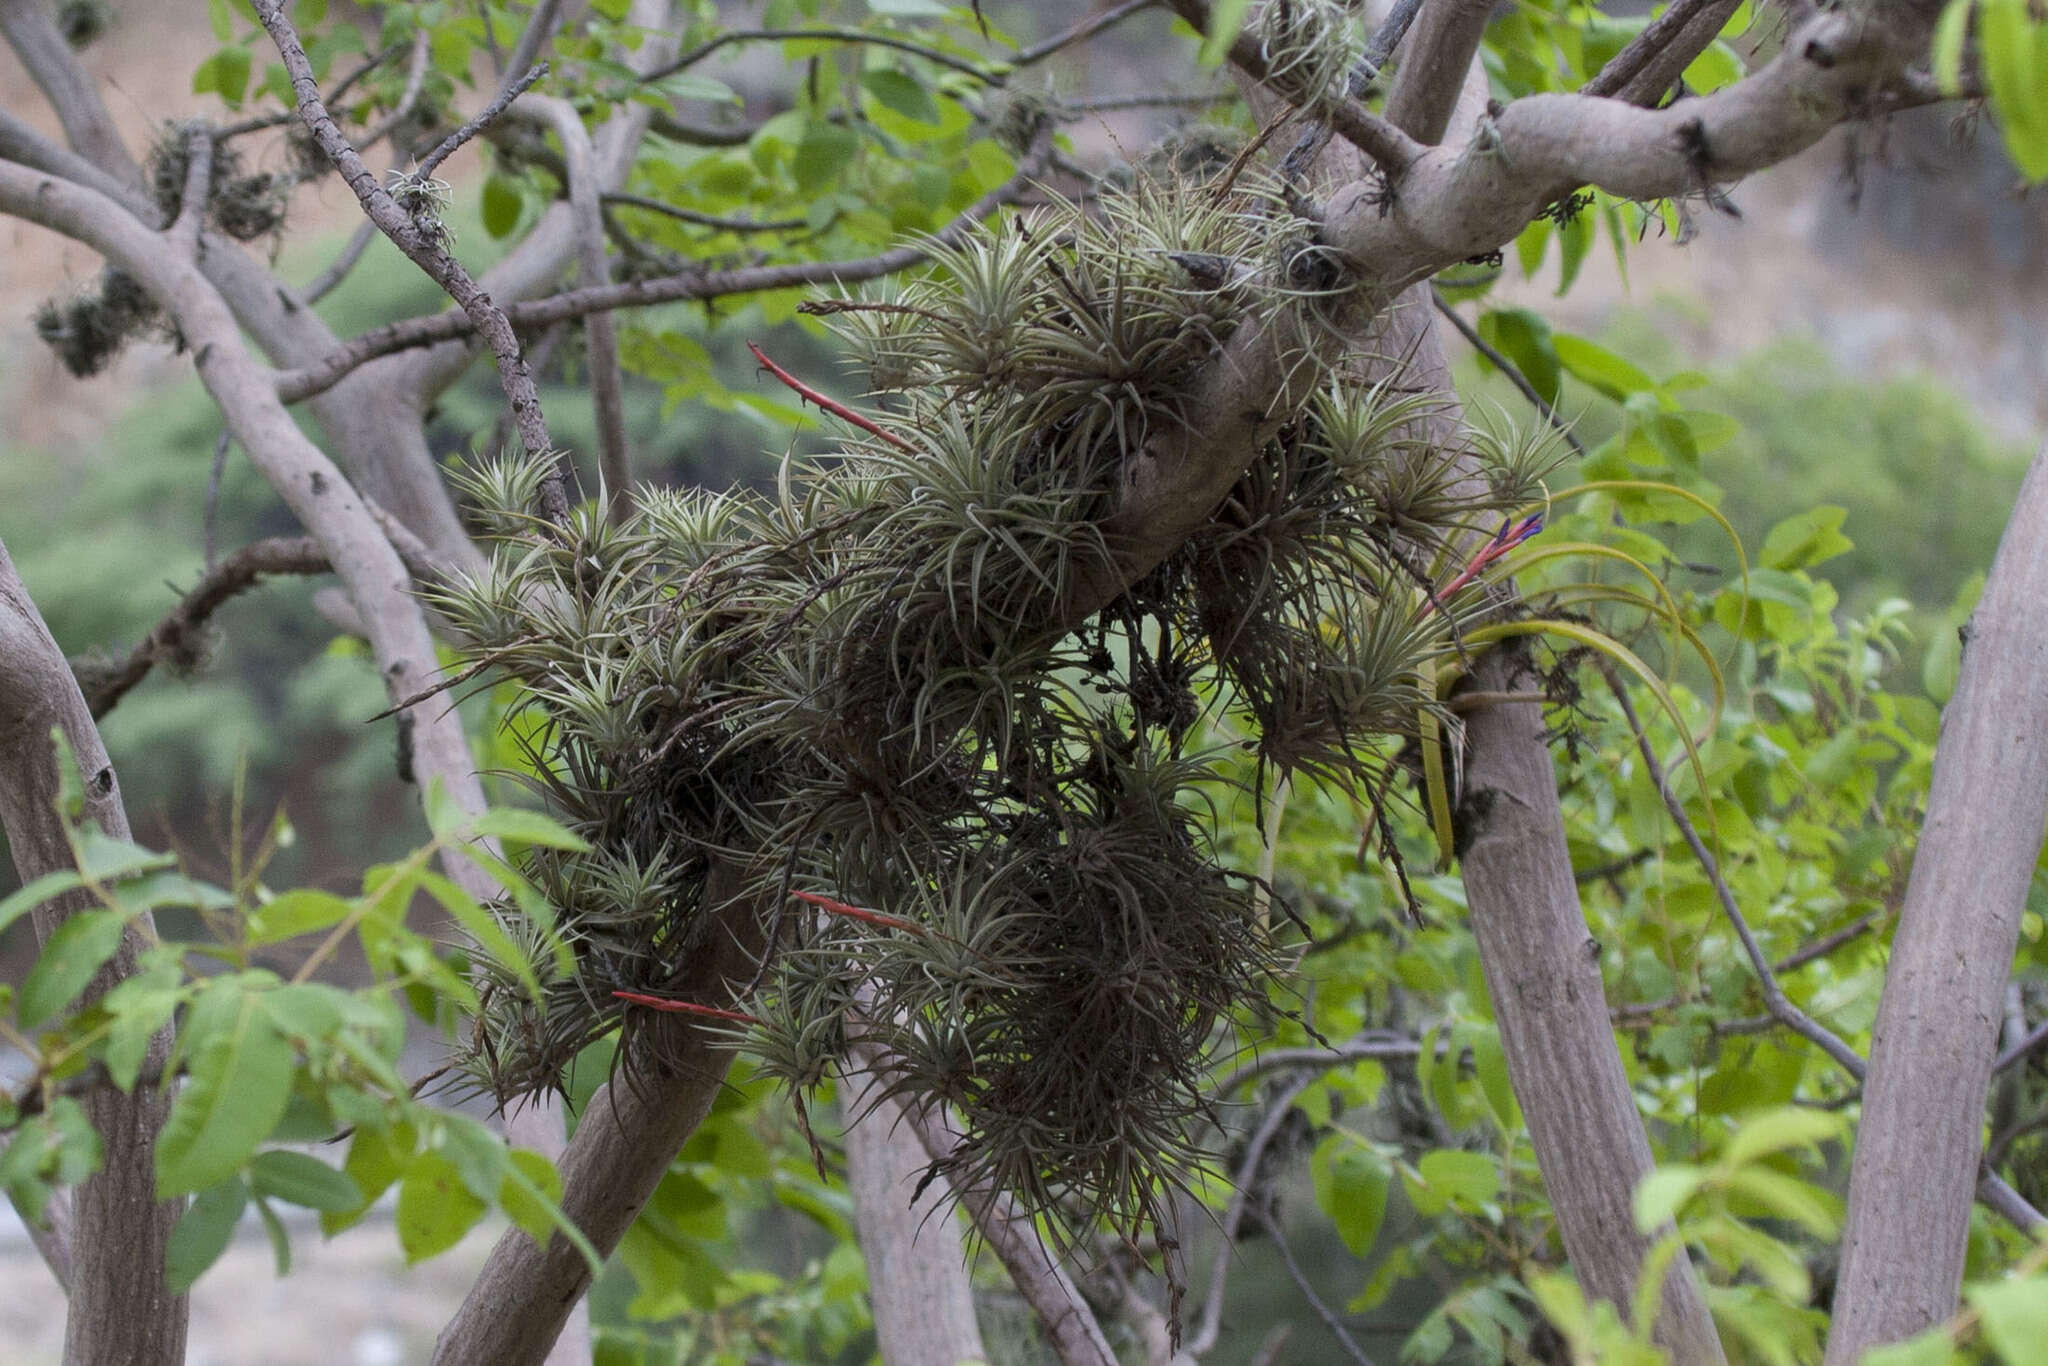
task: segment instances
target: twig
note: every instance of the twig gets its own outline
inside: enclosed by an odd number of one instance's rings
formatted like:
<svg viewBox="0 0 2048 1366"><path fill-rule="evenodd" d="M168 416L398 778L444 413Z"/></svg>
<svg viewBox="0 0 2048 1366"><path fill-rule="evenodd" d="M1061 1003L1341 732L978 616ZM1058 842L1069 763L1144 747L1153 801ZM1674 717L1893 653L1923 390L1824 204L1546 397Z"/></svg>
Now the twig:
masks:
<svg viewBox="0 0 2048 1366"><path fill-rule="evenodd" d="M789 263L713 271L695 267L667 276L568 291L546 298L513 305L502 311L516 329L532 331L596 311L720 297L814 284L848 284L884 277L925 260L933 243L951 245L998 208L1023 198L1043 171L1050 154L1050 140L1042 137L1008 181L981 197L931 238L851 261ZM384 326L362 334L310 366L276 375L279 398L290 404L321 393L359 366L394 352L461 338L481 329L476 319L464 311L452 310Z"/></svg>
<svg viewBox="0 0 2048 1366"><path fill-rule="evenodd" d="M749 29L724 32L679 55L641 77L642 83L653 83L684 70L726 46L746 42L809 40L881 46L915 55L966 75L986 85L998 85L1002 78L967 60L925 45L888 35L847 28L822 27L803 29Z"/></svg>
<svg viewBox="0 0 2048 1366"><path fill-rule="evenodd" d="M1085 41L1136 13L1157 4L1160 0L1125 0L1125 2L1091 16L1063 31L1034 45L1021 49L1007 60L1012 70L1035 64L1073 44Z"/></svg>
<svg viewBox="0 0 2048 1366"><path fill-rule="evenodd" d="M521 353L517 336L505 314L448 251L444 232L436 222L422 222L383 188L338 127L322 101L309 60L279 0L251 0L255 10L280 52L297 98L299 114L317 143L335 164L372 221L454 300L491 347L526 450L536 454L553 450L534 383ZM562 526L570 516L565 478L559 464L540 485L541 514L547 521ZM425 171L488 120L486 116L465 125L427 160ZM502 95L486 113L492 115L510 101Z"/></svg>
<svg viewBox="0 0 2048 1366"><path fill-rule="evenodd" d="M338 103L358 83L399 51L399 45L394 43L366 60L336 83L328 95L329 101ZM224 140L290 123L298 116L294 112L282 111L256 116L219 128L217 138Z"/></svg>
<svg viewBox="0 0 2048 1366"><path fill-rule="evenodd" d="M1450 321L1467 343L1497 369L1501 371L1554 430L1558 432L1578 456L1585 458L1588 453L1583 444L1552 406L1534 387L1518 366L1485 340L1472 325L1467 322L1436 287L1432 286L1431 295L1437 311Z"/></svg>
<svg viewBox="0 0 2048 1366"><path fill-rule="evenodd" d="M2048 1022L2044 1022L1998 1055L1993 1064L1992 1071L1996 1074L2014 1066L2048 1043Z"/></svg>
<svg viewBox="0 0 2048 1366"><path fill-rule="evenodd" d="M211 568L184 597L119 664L103 670L89 668L81 672L81 687L94 718L102 717L146 676L158 662L192 651L192 634L203 626L214 611L231 598L255 586L265 575L308 575L329 572L329 560L316 541L309 537L267 539L251 543Z"/></svg>
<svg viewBox="0 0 2048 1366"><path fill-rule="evenodd" d="M330 265L306 287L303 293L305 303L313 303L324 297L340 284L359 261L378 232L376 223L366 220L354 232L342 251Z"/></svg>
<svg viewBox="0 0 2048 1366"><path fill-rule="evenodd" d="M1290 1080L1271 1103L1249 1139L1233 1179L1233 1192L1220 1226L1221 1239L1198 1326L1185 1346L1188 1357L1199 1358L1213 1349L1220 1334L1224 1291L1243 1217L1266 1150L1301 1093L1317 1080L1313 1074Z"/></svg>
<svg viewBox="0 0 2048 1366"><path fill-rule="evenodd" d="M421 162L413 173L416 179L428 179L442 162L502 115L512 102L546 75L549 69L547 63L538 63L505 86L482 111L451 133Z"/></svg>
<svg viewBox="0 0 2048 1366"><path fill-rule="evenodd" d="M1618 703L1662 802L1712 885L1723 910L1750 961L1771 1016L1824 1051L1858 1082L1865 1080L1865 1060L1836 1035L1793 1004L1779 985L1776 975L1741 912L1713 854L1701 838L1669 784L1668 777L1618 677L1604 661L1598 665Z"/></svg>
<svg viewBox="0 0 2048 1366"><path fill-rule="evenodd" d="M1244 1085L1272 1073L1293 1070L1327 1070L1355 1062L1369 1060L1395 1061L1415 1059L1420 1054L1420 1043L1413 1038L1374 1030L1368 1034L1331 1048L1296 1048L1268 1050L1226 1076L1214 1089L1215 1096L1228 1098Z"/></svg>
<svg viewBox="0 0 2048 1366"><path fill-rule="evenodd" d="M655 198L624 192L607 192L601 197L606 204L631 207L661 214L690 224L739 233L798 230L808 226L808 220L803 218L760 220L723 217L673 205Z"/></svg>
<svg viewBox="0 0 2048 1366"><path fill-rule="evenodd" d="M519 72L529 68L539 59L541 50L552 37L558 18L559 0L537 0L528 22L506 64L504 71Z"/></svg>
<svg viewBox="0 0 2048 1366"><path fill-rule="evenodd" d="M743 1012L714 1007L698 1003L623 990L616 990L611 993L615 998L661 1012L685 1014L700 1018L756 1025L764 1023L757 1017Z"/></svg>
<svg viewBox="0 0 2048 1366"><path fill-rule="evenodd" d="M1781 959L1774 966L1774 971L1781 975L1791 972L1849 942L1869 932L1878 922L1884 912L1870 912L1847 925Z"/></svg>
<svg viewBox="0 0 2048 1366"><path fill-rule="evenodd" d="M1269 1234L1299 1292L1309 1304L1312 1310L1358 1366L1373 1366L1372 1362L1345 1327L1340 1316L1322 1299L1295 1258L1280 1222L1262 1205L1254 1211Z"/></svg>

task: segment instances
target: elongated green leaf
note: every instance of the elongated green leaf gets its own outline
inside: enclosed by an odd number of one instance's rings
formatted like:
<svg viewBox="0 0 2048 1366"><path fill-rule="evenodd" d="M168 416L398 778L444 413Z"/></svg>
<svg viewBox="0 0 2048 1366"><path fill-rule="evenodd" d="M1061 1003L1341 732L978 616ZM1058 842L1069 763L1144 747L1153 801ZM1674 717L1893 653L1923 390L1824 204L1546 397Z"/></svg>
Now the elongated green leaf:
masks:
<svg viewBox="0 0 2048 1366"><path fill-rule="evenodd" d="M155 1167L159 1196L167 1198L212 1186L239 1169L278 1123L288 1103L296 1061L292 1046L272 1022L257 994L243 990L228 1012L225 1024L202 1039L190 1055L187 1084L176 1100L155 1151Z"/></svg>
<svg viewBox="0 0 2048 1366"><path fill-rule="evenodd" d="M73 1001L118 948L126 921L117 911L97 910L72 915L55 929L23 982L16 1003L17 1020L25 1028L35 1028Z"/></svg>
<svg viewBox="0 0 2048 1366"><path fill-rule="evenodd" d="M1638 1184L1633 1197L1633 1210L1638 1231L1649 1233L1671 1221L1700 1188L1706 1177L1704 1169L1690 1164L1670 1164L1657 1168Z"/></svg>
<svg viewBox="0 0 2048 1366"><path fill-rule="evenodd" d="M494 962L512 973L524 989L529 1000L540 1001L542 991L533 963L494 915L450 880L437 874L422 873L422 884L463 928L479 949Z"/></svg>
<svg viewBox="0 0 2048 1366"><path fill-rule="evenodd" d="M1834 1113L1799 1107L1786 1106L1772 1110L1747 1121L1728 1144L1723 1154L1723 1162L1732 1166L1747 1164L1769 1154L1792 1148L1805 1148L1840 1137L1844 1128L1842 1117Z"/></svg>
<svg viewBox="0 0 2048 1366"><path fill-rule="evenodd" d="M80 887L83 881L77 871L66 869L45 874L31 881L0 902L0 931L49 899Z"/></svg>
<svg viewBox="0 0 2048 1366"><path fill-rule="evenodd" d="M201 1191L180 1218L169 1239L166 1252L168 1286L175 1295L188 1291L205 1271L215 1263L227 1247L248 1201L248 1189L238 1176Z"/></svg>
<svg viewBox="0 0 2048 1366"><path fill-rule="evenodd" d="M587 841L542 812L516 807L495 807L474 818L469 827L479 835L576 852L587 852L590 847Z"/></svg>
<svg viewBox="0 0 2048 1366"><path fill-rule="evenodd" d="M251 911L247 917L249 941L256 945L276 943L303 934L330 929L348 916L352 908L350 901L333 894L315 889L295 889L283 893Z"/></svg>
<svg viewBox="0 0 2048 1366"><path fill-rule="evenodd" d="M258 1154L249 1167L249 1181L254 1190L259 1194L326 1213L342 1213L362 1205L362 1193L350 1177L307 1154L288 1150L273 1150Z"/></svg>

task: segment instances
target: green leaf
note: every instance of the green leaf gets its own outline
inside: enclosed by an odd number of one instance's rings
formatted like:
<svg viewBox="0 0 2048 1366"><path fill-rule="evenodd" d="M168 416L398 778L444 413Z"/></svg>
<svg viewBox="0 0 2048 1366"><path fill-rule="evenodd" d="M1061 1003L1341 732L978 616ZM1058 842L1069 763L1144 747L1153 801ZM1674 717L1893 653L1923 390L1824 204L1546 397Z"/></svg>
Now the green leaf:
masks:
<svg viewBox="0 0 2048 1366"><path fill-rule="evenodd" d="M1797 1223L1817 1238L1831 1242L1839 1235L1841 1215L1838 1202L1831 1193L1767 1166L1753 1165L1734 1172L1725 1180L1729 1191L1751 1201L1769 1216Z"/></svg>
<svg viewBox="0 0 2048 1366"><path fill-rule="evenodd" d="M481 193L480 208L482 223L486 233L495 240L502 240L516 230L523 211L524 201L518 180L495 170L486 177Z"/></svg>
<svg viewBox="0 0 2048 1366"><path fill-rule="evenodd" d="M860 84L882 106L914 122L925 124L937 124L940 118L940 110L922 83L902 72L889 69L875 69L862 74Z"/></svg>
<svg viewBox="0 0 2048 1366"><path fill-rule="evenodd" d="M1634 1191L1633 1206L1637 1228L1646 1234L1654 1231L1673 1219L1705 1181L1705 1169L1689 1164L1670 1164L1658 1168L1643 1179Z"/></svg>
<svg viewBox="0 0 2048 1366"><path fill-rule="evenodd" d="M408 1264L425 1260L454 1246L481 1219L489 1206L467 1189L455 1167L442 1154L431 1152L420 1155L411 1165L401 1185L397 1203L396 1228Z"/></svg>
<svg viewBox="0 0 2048 1366"><path fill-rule="evenodd" d="M244 990L240 983L222 983L239 998L206 1013L224 1013L226 1020L200 1040L188 1063L188 1081L173 1107L155 1150L155 1170L160 1199L192 1192L212 1185L238 1170L280 1121L289 1099L296 1062L292 1046L271 1021L257 993Z"/></svg>
<svg viewBox="0 0 2048 1366"><path fill-rule="evenodd" d="M111 909L79 912L62 922L51 935L22 984L16 1003L17 1020L23 1028L33 1029L72 1002L119 947L126 918Z"/></svg>
<svg viewBox="0 0 2048 1366"><path fill-rule="evenodd" d="M320 1220L323 1233L330 1235L356 1222L377 1198L406 1172L414 1161L417 1137L411 1126L402 1124L388 1130L359 1127L352 1138L343 1171L359 1192L359 1204L351 1211L323 1212Z"/></svg>
<svg viewBox="0 0 2048 1366"><path fill-rule="evenodd" d="M1417 1165L1420 1179L1403 1182L1411 1203L1420 1214L1434 1216L1454 1207L1474 1209L1495 1198L1499 1193L1500 1175L1496 1159L1488 1154L1454 1149L1437 1149L1423 1155Z"/></svg>
<svg viewBox="0 0 2048 1366"><path fill-rule="evenodd" d="M238 1176L201 1191L179 1219L168 1240L166 1258L168 1285L173 1294L185 1294L225 1251L247 1203L248 1189Z"/></svg>
<svg viewBox="0 0 2048 1366"><path fill-rule="evenodd" d="M1582 211L1570 219L1559 231L1561 262L1560 281L1555 294L1560 297L1566 294L1575 281L1595 239L1596 225L1590 212Z"/></svg>
<svg viewBox="0 0 2048 1366"><path fill-rule="evenodd" d="M193 75L192 92L196 94L215 93L231 108L239 107L244 97L252 67L252 56L245 47L232 46L222 48L200 64Z"/></svg>
<svg viewBox="0 0 2048 1366"><path fill-rule="evenodd" d="M209 23L214 37L217 42L225 44L231 41L234 35L233 11L227 0L208 0L208 13Z"/></svg>
<svg viewBox="0 0 2048 1366"><path fill-rule="evenodd" d="M251 910L247 919L249 942L254 945L265 945L283 941L303 934L330 929L348 916L353 908L350 902L331 893L308 888L290 890Z"/></svg>
<svg viewBox="0 0 2048 1366"><path fill-rule="evenodd" d="M2048 1279L2038 1276L1969 1287L1967 1296L1979 1315L1984 1336L2010 1366L2037 1366L2048 1359Z"/></svg>
<svg viewBox="0 0 2048 1366"><path fill-rule="evenodd" d="M558 1208L562 1187L561 1178L553 1163L539 1152L517 1149L508 1154L510 1165L500 1195L501 1205L511 1222L544 1245L561 1218Z"/></svg>
<svg viewBox="0 0 2048 1366"><path fill-rule="evenodd" d="M532 961L495 915L449 879L437 874L422 873L422 884L464 929L479 950L494 963L510 972L518 981L531 1001L539 1002L542 990Z"/></svg>
<svg viewBox="0 0 2048 1366"><path fill-rule="evenodd" d="M1219 0L1211 7L1209 26L1198 54L1198 60L1203 67L1213 68L1220 64L1241 31L1249 11L1249 0Z"/></svg>
<svg viewBox="0 0 2048 1366"><path fill-rule="evenodd" d="M683 99L722 103L740 103L740 97L730 85L714 78L690 72L682 72L667 77L656 83L659 90L672 99Z"/></svg>
<svg viewBox="0 0 2048 1366"><path fill-rule="evenodd" d="M355 1209L363 1203L362 1192L349 1176L304 1153L287 1150L273 1150L258 1154L249 1167L249 1180L256 1193L325 1213L341 1213Z"/></svg>
<svg viewBox="0 0 2048 1366"><path fill-rule="evenodd" d="M1513 1133L1521 1128L1521 1114L1513 1088L1503 1047L1497 1029L1475 1031L1472 1041L1476 1076L1489 1108L1504 1132Z"/></svg>
<svg viewBox="0 0 2048 1366"><path fill-rule="evenodd" d="M4 929L48 900L83 885L83 880L75 870L63 869L39 876L0 901L0 931Z"/></svg>
<svg viewBox="0 0 2048 1366"><path fill-rule="evenodd" d="M1848 511L1841 506L1823 505L1803 511L1776 523L1767 534L1758 558L1759 565L1769 569L1787 571L1811 568L1854 548L1851 540L1840 532Z"/></svg>
<svg viewBox="0 0 2048 1366"><path fill-rule="evenodd" d="M1317 1205L1330 1217L1343 1243L1354 1256L1364 1256L1372 1247L1383 1224L1392 1176L1390 1165L1378 1153L1341 1134L1324 1139L1311 1158L1311 1172Z"/></svg>
<svg viewBox="0 0 2048 1366"><path fill-rule="evenodd" d="M1843 1118L1835 1113L1785 1105L1749 1120L1730 1141L1721 1157L1727 1166L1738 1166L1753 1162L1763 1156L1793 1148L1808 1148L1839 1137L1844 1127Z"/></svg>
<svg viewBox="0 0 2048 1366"><path fill-rule="evenodd" d="M471 828L479 835L576 852L588 852L591 846L584 839L542 812L516 807L497 807L486 811L475 819Z"/></svg>
<svg viewBox="0 0 2048 1366"><path fill-rule="evenodd" d="M1962 62L1976 0L1950 0L1937 24L1931 48L1931 68L1943 95L1952 98L1962 94Z"/></svg>
<svg viewBox="0 0 2048 1366"><path fill-rule="evenodd" d="M1858 1366L1946 1366L1961 1359L1945 1325L1939 1325L1903 1342L1875 1348L1861 1356Z"/></svg>
<svg viewBox="0 0 2048 1366"><path fill-rule="evenodd" d="M272 1246L275 1274L280 1278L289 1274L292 1262L289 1235L282 1222L267 1200L258 1195L254 1201L262 1225Z"/></svg>
<svg viewBox="0 0 2048 1366"><path fill-rule="evenodd" d="M850 165L858 149L858 135L851 129L819 119L809 123L793 155L792 170L798 190L807 195L815 194L840 176Z"/></svg>
<svg viewBox="0 0 2048 1366"><path fill-rule="evenodd" d="M1542 316L1522 307L1487 311L1478 318L1477 330L1483 339L1505 357L1522 375L1546 402L1556 404L1561 384L1560 361L1550 325Z"/></svg>
<svg viewBox="0 0 2048 1366"><path fill-rule="evenodd" d="M1980 61L1993 106L2002 123L2007 149L2027 179L2037 181L2048 177L2048 93L2042 90L2043 77L2048 75L2047 26L2032 21L2028 0L1981 0Z"/></svg>
<svg viewBox="0 0 2048 1366"><path fill-rule="evenodd" d="M1605 348L1584 338L1568 334L1558 334L1554 341L1556 358L1563 368L1579 380L1618 402L1623 401L1632 393L1656 389L1655 382L1641 369Z"/></svg>

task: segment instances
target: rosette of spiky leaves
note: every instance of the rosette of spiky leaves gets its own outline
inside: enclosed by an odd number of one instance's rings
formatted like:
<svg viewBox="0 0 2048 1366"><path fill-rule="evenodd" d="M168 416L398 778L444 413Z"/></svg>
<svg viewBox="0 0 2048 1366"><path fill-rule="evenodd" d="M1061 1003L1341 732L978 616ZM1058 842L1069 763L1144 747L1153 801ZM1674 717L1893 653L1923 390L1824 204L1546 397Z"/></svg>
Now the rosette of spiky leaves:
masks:
<svg viewBox="0 0 2048 1366"><path fill-rule="evenodd" d="M857 993L846 963L858 963L858 1031L890 1059L882 1086L915 1104L953 1105L965 1138L943 1165L956 1185L1006 1189L1037 1214L1079 1194L1092 1212L1127 1230L1158 1218L1162 1188L1191 1159L1190 1122L1203 1111L1200 1071L1222 1023L1260 989L1270 953L1247 881L1224 870L1207 846L1204 813L1187 795L1214 773L1112 723L1076 741L1066 767L1035 801L1011 801L997 838L971 856L919 866L906 858L866 894L918 927L912 932L877 930L858 919L832 918L790 953L774 994L764 1005L763 1065L797 1083L819 1071L821 1049L844 1045L844 1036L816 1026L811 1001L844 1007Z"/></svg>
<svg viewBox="0 0 2048 1366"><path fill-rule="evenodd" d="M1206 697L1243 718L1271 767L1348 778L1368 770L1375 737L1414 732L1434 665L1456 636L1427 589L1441 551L1500 494L1479 481L1437 480L1403 443L1418 411L1391 393L1336 386L1289 418L1188 548L1088 622L1062 619L1077 573L1098 570L1125 460L1181 421L1218 351L1243 323L1318 326L1319 286L1297 269L1315 234L1271 189L1143 182L1087 211L1064 203L934 249L934 268L884 301L839 310L890 410L827 457L787 462L774 497L648 494L624 527L587 512L557 529L529 515L548 457L486 465L469 482L498 548L492 568L440 595L482 659L519 683L531 782L589 851L533 850L525 862L577 954L576 972L531 1001L509 988L485 992L478 1071L502 1091L552 1084L577 1048L623 1022L627 1068L661 1062L678 1017L624 1004L617 994L726 1002L754 968L706 982L721 945L765 938L780 954L759 979L757 1048L768 1070L801 1088L828 1076L861 1026L887 1047L889 1084L955 1105L965 1134L955 1174L1015 1191L1034 1211L1068 1200L1129 1230L1150 1217L1183 1160L1211 1051L1235 1008L1264 998L1268 948L1247 888L1210 853L1209 771L1182 749ZM784 895L793 889L839 898L835 912Z"/></svg>

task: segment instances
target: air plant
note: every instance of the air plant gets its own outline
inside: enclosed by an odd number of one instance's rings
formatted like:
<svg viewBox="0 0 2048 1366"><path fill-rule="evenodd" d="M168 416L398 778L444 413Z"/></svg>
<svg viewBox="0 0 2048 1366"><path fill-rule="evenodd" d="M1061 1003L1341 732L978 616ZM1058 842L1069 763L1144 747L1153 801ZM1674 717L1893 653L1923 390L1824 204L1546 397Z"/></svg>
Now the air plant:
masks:
<svg viewBox="0 0 2048 1366"><path fill-rule="evenodd" d="M1442 476L1414 441L1421 401L1326 373L1184 549L1085 620L1062 616L1076 577L1101 568L1125 460L1185 417L1220 348L1247 319L1316 321L1343 285L1304 290L1286 245L1315 237L1275 185L1248 171L1231 186L1148 178L1088 209L1059 201L932 250L932 268L886 295L827 304L887 407L848 415L835 452L787 463L775 494L648 492L622 527L587 509L554 528L529 513L552 454L508 457L468 471L465 485L498 549L490 567L435 594L480 661L517 684L527 780L589 850L533 849L522 858L576 964L530 991L487 959L472 1071L503 1098L555 1085L580 1049L616 1028L628 1078L675 1063L681 1033L726 1010L767 1073L801 1091L850 1065L856 1042L888 1058L883 1090L955 1109L965 1140L944 1165L956 1180L1000 1185L1034 1213L1081 1210L1126 1231L1166 1221L1166 1193L1194 1159L1203 1080L1241 1011L1266 1006L1275 954L1253 881L1218 856L1218 756L1191 747L1205 717L1225 717L1257 745L1263 776L1382 777L1389 745L1438 710L1437 674L1487 607L1483 595L1431 592L1430 566L1528 499L1542 464L1522 453L1479 480ZM737 945L752 946L740 971L713 971Z"/></svg>

